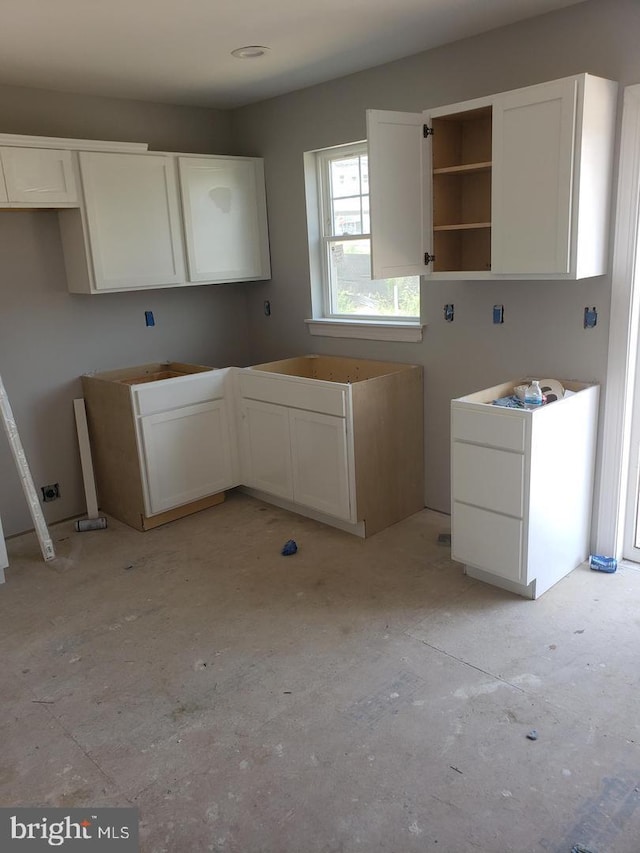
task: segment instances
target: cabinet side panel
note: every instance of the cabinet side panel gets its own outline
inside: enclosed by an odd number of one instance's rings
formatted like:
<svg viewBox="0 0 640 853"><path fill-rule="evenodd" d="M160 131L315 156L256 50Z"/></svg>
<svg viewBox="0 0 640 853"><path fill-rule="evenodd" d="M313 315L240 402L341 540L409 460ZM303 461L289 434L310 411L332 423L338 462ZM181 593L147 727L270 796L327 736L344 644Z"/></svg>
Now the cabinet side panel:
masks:
<svg viewBox="0 0 640 853"><path fill-rule="evenodd" d="M585 74L582 135L579 145L579 181L577 189L579 201L579 211L576 242L577 248L577 278L606 274L608 267L608 243L612 187L613 157L618 87L616 83Z"/></svg>
<svg viewBox="0 0 640 853"><path fill-rule="evenodd" d="M75 293L89 293L93 292L92 286L90 253L82 220L83 213L78 209L58 210L58 217L66 274L68 291Z"/></svg>
<svg viewBox="0 0 640 853"><path fill-rule="evenodd" d="M587 558L589 549L597 420L598 388L594 386L558 403L554 403L534 414L532 429L528 541L528 580L536 578L542 588L547 588L574 569Z"/></svg>
<svg viewBox="0 0 640 853"><path fill-rule="evenodd" d="M98 495L99 506L103 511L132 526L141 529L144 504L134 421L131 406L129 386L116 384L83 376L82 381Z"/></svg>
<svg viewBox="0 0 640 853"><path fill-rule="evenodd" d="M357 519L365 521L368 536L424 508L424 460L423 369L418 366L410 366L406 370L353 385L352 390Z"/></svg>

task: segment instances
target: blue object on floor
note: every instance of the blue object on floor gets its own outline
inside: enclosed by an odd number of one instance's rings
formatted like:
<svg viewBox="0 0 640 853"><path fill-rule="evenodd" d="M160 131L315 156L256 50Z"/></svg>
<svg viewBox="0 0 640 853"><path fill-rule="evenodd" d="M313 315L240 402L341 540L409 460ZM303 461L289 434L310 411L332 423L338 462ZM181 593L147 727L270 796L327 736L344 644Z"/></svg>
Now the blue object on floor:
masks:
<svg viewBox="0 0 640 853"><path fill-rule="evenodd" d="M282 555L286 556L294 554L297 552L297 543L291 539L286 542L281 551Z"/></svg>
<svg viewBox="0 0 640 853"><path fill-rule="evenodd" d="M617 560L613 557L608 557L600 555L591 555L589 559L590 569L607 573L614 573L617 568Z"/></svg>

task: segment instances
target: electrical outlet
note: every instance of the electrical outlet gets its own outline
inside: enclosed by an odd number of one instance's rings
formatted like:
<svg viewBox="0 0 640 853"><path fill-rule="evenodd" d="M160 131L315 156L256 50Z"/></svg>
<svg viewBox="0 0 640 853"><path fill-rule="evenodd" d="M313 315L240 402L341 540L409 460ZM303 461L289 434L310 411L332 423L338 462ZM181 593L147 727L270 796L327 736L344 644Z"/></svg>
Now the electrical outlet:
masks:
<svg viewBox="0 0 640 853"><path fill-rule="evenodd" d="M453 322L454 318L454 304L444 304L444 319L448 322Z"/></svg>
<svg viewBox="0 0 640 853"><path fill-rule="evenodd" d="M269 300L264 300L263 306L264 310L264 315L268 317L271 316L271 305Z"/></svg>
<svg viewBox="0 0 640 853"><path fill-rule="evenodd" d="M587 306L584 310L584 328L593 328L596 326L598 317L596 308L594 305L591 309Z"/></svg>
<svg viewBox="0 0 640 853"><path fill-rule="evenodd" d="M41 486L42 498L43 502L49 502L58 499L60 496L59 483L54 483L54 484L43 486Z"/></svg>

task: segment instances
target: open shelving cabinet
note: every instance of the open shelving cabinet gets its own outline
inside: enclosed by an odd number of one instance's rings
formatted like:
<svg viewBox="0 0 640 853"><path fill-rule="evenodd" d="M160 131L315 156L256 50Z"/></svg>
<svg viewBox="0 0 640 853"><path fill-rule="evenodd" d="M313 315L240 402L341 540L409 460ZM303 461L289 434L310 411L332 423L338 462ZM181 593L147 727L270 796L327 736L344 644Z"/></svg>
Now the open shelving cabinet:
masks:
<svg viewBox="0 0 640 853"><path fill-rule="evenodd" d="M491 191L492 169L492 106L432 118L433 146L432 162L434 255L434 272L461 271L487 271L491 269Z"/></svg>

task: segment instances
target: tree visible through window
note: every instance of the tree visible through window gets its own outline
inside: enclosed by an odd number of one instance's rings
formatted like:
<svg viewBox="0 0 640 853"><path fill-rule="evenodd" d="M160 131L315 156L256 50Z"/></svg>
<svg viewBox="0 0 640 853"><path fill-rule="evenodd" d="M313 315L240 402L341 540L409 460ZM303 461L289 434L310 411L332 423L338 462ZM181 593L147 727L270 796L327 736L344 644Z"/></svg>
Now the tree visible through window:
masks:
<svg viewBox="0 0 640 853"><path fill-rule="evenodd" d="M320 216L323 246L324 312L327 317L342 317L402 320L418 320L420 313L420 298L419 277L378 280L371 280L371 251L369 205L368 159L366 143L358 143L318 152L318 173L320 185Z"/></svg>

